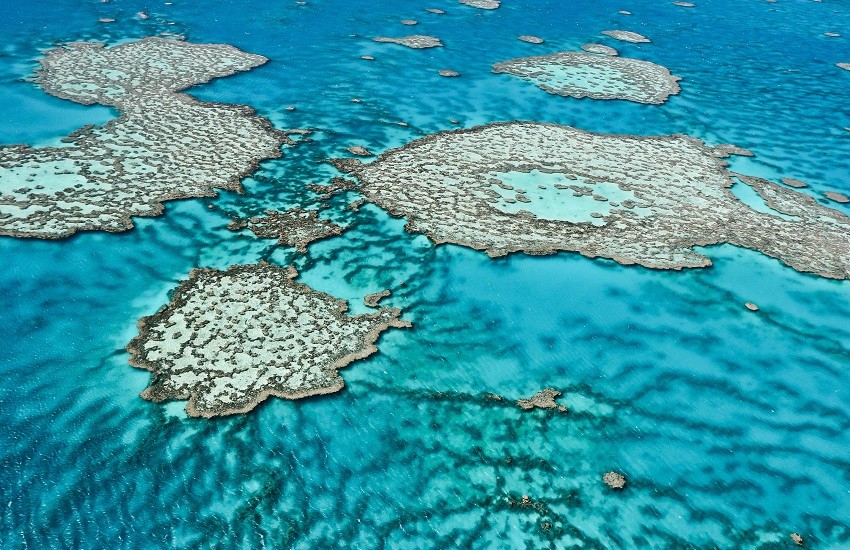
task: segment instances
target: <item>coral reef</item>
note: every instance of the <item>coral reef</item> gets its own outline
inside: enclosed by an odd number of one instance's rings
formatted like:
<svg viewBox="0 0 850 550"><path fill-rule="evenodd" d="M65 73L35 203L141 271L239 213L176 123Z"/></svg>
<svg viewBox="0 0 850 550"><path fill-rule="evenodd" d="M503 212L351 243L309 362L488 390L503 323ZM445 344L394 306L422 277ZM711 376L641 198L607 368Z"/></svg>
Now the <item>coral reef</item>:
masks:
<svg viewBox="0 0 850 550"><path fill-rule="evenodd" d="M425 35L410 35L403 37L384 37L382 36L372 39L376 42L387 43L391 43L400 45L415 49L421 49L444 46L438 38Z"/></svg>
<svg viewBox="0 0 850 550"><path fill-rule="evenodd" d="M293 247L300 253L306 253L308 245L315 241L341 234L345 228L326 220L318 219L318 211L297 208L282 212L270 210L265 212L265 216L233 221L227 227L232 230L237 230L248 227L259 238L277 238L281 245Z"/></svg>
<svg viewBox="0 0 850 550"><path fill-rule="evenodd" d="M616 490L620 490L624 488L626 484L626 480L624 476L616 472L612 471L604 474L603 479L604 483L611 488Z"/></svg>
<svg viewBox="0 0 850 550"><path fill-rule="evenodd" d="M379 307L380 302L385 298L391 296L391 291L387 289L382 291L366 295L364 298L364 304L368 307L373 307L371 308Z"/></svg>
<svg viewBox="0 0 850 550"><path fill-rule="evenodd" d="M606 30L601 33L617 40L633 43L648 43L652 41L641 34L630 31L618 30Z"/></svg>
<svg viewBox="0 0 850 550"><path fill-rule="evenodd" d="M340 170L352 173L361 183L360 191L366 198L396 216L407 217L407 231L425 233L436 243L455 243L487 252L492 258L520 251L532 254L547 254L570 250L592 258L601 257L657 269L697 268L711 265L711 261L693 247L727 243L759 251L799 271L836 279L850 279L850 217L824 206L808 195L766 180L730 172L724 158L734 151L749 155L749 151L727 146L712 147L686 135L638 136L593 133L566 126L544 123L510 122L434 134L389 151L367 165L356 159L338 159L330 161ZM730 190L735 178L752 188L775 213L759 212L738 199Z"/></svg>
<svg viewBox="0 0 850 550"><path fill-rule="evenodd" d="M297 275L294 269L262 263L235 266L225 271L196 268L174 292L170 302L155 314L139 321L140 334L127 345L132 365L153 372L151 383L141 396L156 402L188 399L186 410L190 416L209 417L247 412L270 396L294 399L339 391L344 383L337 370L376 351L375 342L388 327L406 327L410 324L400 320L400 309L382 308L373 314L349 316L346 303L293 280Z"/></svg>
<svg viewBox="0 0 850 550"><path fill-rule="evenodd" d="M500 0L459 0L460 3L471 7L488 10L492 10L496 9L500 7Z"/></svg>
<svg viewBox="0 0 850 550"><path fill-rule="evenodd" d="M827 191L823 193L825 197L835 202L842 203L846 203L850 202L850 197L842 193L831 191Z"/></svg>
<svg viewBox="0 0 850 550"><path fill-rule="evenodd" d="M517 402L518 406L524 410L531 410L535 408L548 409L556 409L561 412L567 412L567 408L557 403L556 400L562 393L552 388L546 388L529 398L519 399Z"/></svg>
<svg viewBox="0 0 850 550"><path fill-rule="evenodd" d="M677 82L681 79L671 74L667 68L647 61L581 52L560 52L549 55L520 58L494 64L493 72L510 74L530 81L549 93L577 98L610 99L622 99L641 103L654 104L664 103L670 95L676 94L681 90Z"/></svg>
<svg viewBox="0 0 850 550"><path fill-rule="evenodd" d="M605 55L612 56L618 56L618 51L614 48L605 45L592 43L589 43L582 45L582 49L587 52L592 53Z"/></svg>
<svg viewBox="0 0 850 550"><path fill-rule="evenodd" d="M101 127L85 127L64 138L64 146L34 148L24 145L0 147L0 235L53 239L65 237L84 230L123 231L132 228L132 216L156 216L162 212L162 202L179 198L216 196L215 188L240 191L240 179L254 171L261 160L281 156L280 145L291 141L248 107L200 102L180 90L262 65L267 59L221 44L194 44L159 38L147 38L107 48L101 43L73 43L47 52L34 79L47 93L82 104L99 104L117 107L121 116Z"/></svg>

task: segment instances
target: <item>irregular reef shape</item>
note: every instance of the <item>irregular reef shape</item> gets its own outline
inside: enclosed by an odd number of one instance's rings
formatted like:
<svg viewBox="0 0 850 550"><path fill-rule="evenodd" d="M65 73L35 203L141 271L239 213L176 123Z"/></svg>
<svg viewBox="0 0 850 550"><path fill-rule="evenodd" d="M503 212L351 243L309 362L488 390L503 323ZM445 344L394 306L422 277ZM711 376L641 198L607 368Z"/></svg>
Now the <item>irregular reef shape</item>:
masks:
<svg viewBox="0 0 850 550"><path fill-rule="evenodd" d="M388 289L378 292L366 295L364 298L364 305L374 308L379 307L380 302L385 298L390 296L392 292Z"/></svg>
<svg viewBox="0 0 850 550"><path fill-rule="evenodd" d="M616 472L612 471L604 474L603 477L603 481L612 489L618 490L623 489L626 485L626 480L624 476Z"/></svg>
<svg viewBox="0 0 850 550"><path fill-rule="evenodd" d="M737 149L724 146L711 147L688 135L638 136L594 133L550 123L508 122L434 134L389 151L367 165L354 158L332 160L339 169L353 174L361 182L360 193L393 215L408 218L406 230L426 234L436 243L453 243L481 250L494 257L520 251L537 255L566 251L659 269L678 269L710 266L711 261L692 247L728 243L759 251L797 270L835 279L850 279L850 218L805 194L769 181L730 172L724 158ZM730 192L734 177L752 188L776 214L757 212Z"/></svg>
<svg viewBox="0 0 850 550"><path fill-rule="evenodd" d="M492 10L496 9L500 7L500 0L459 0L460 3L471 7L488 10Z"/></svg>
<svg viewBox="0 0 850 550"><path fill-rule="evenodd" d="M561 412L567 412L567 408L557 403L556 400L562 393L552 388L546 388L529 398L525 398L517 400L517 405L524 410L532 410L536 408L547 409L556 409Z"/></svg>
<svg viewBox="0 0 850 550"><path fill-rule="evenodd" d="M312 183L306 185L308 189L318 194L323 201L338 193L357 189L358 185L355 181L349 179L338 177L332 179L330 184L323 185Z"/></svg>
<svg viewBox="0 0 850 550"><path fill-rule="evenodd" d="M188 399L186 410L190 416L209 417L248 412L269 396L293 399L339 391L345 385L337 370L376 352L375 341L388 327L409 327L409 323L399 319L402 311L385 307L372 314L347 315L347 303L292 280L298 275L294 269L261 263L233 266L226 271L196 268L175 291L169 303L152 316L140 319L140 334L127 345L132 365L153 372L151 384L141 395L146 399L157 402Z"/></svg>
<svg viewBox="0 0 850 550"><path fill-rule="evenodd" d="M648 43L652 41L644 36L636 32L620 30L606 30L601 33L617 40L633 43Z"/></svg>
<svg viewBox="0 0 850 550"><path fill-rule="evenodd" d="M183 198L216 196L215 188L240 191L240 180L255 170L259 161L281 156L280 145L291 141L248 107L198 101L180 90L262 65L268 59L219 44L194 44L159 38L147 38L107 48L101 43L73 43L47 52L34 80L49 94L86 105L99 104L117 107L121 117L100 127L87 126L64 138L66 146L33 148L25 145L0 147L0 235L53 239L66 237L83 230L124 231L133 227L131 216L159 216L164 201Z"/></svg>
<svg viewBox="0 0 850 550"><path fill-rule="evenodd" d="M542 89L552 94L577 98L608 99L620 99L649 104L663 104L670 95L679 93L679 77L672 75L668 69L648 61L582 52L560 52L543 56L525 57L493 64L493 72L510 74L531 81Z"/></svg>
<svg viewBox="0 0 850 550"><path fill-rule="evenodd" d="M305 210L297 208L283 212L269 210L265 211L265 216L231 222L227 227L232 230L237 230L247 227L257 236L261 238L277 238L280 245L295 247L298 252L307 253L307 246L311 243L323 239L339 235L346 229L330 221L319 219L317 210Z"/></svg>
<svg viewBox="0 0 850 550"><path fill-rule="evenodd" d="M391 43L400 45L415 49L421 49L444 46L443 45L439 38L425 35L411 35L403 37L385 37L381 36L373 39L375 42L386 43Z"/></svg>
<svg viewBox="0 0 850 550"><path fill-rule="evenodd" d="M721 144L713 147L714 151L718 157L739 156L753 157L755 156L753 152L743 148L730 144Z"/></svg>

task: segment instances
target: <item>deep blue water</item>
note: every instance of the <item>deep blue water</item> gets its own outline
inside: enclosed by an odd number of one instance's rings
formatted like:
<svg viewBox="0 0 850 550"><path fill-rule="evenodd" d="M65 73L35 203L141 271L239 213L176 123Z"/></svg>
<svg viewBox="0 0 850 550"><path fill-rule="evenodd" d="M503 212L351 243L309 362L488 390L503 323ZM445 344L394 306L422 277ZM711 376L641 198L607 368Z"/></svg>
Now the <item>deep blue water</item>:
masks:
<svg viewBox="0 0 850 550"><path fill-rule="evenodd" d="M110 43L168 31L196 42L225 42L272 59L267 66L190 90L200 99L249 104L280 128L316 128L316 133L246 181L246 194L170 203L163 217L138 220L136 230L116 235L84 234L58 242L0 239L0 547L390 547L777 548L791 547L790 532L802 533L809 547L850 549L850 285L795 272L755 252L724 246L707 248L713 268L663 273L570 254L497 259L456 246L434 246L373 206L347 211L352 194L331 200L329 215L352 226L344 235L312 245L306 257L225 227L230 217L320 202L304 185L326 182L335 172L320 161L358 143L378 153L434 131L504 120L546 120L598 131L649 134L686 133L713 143L731 142L756 152L756 158L735 160L735 169L768 178L796 177L812 184L807 192L850 191L850 76L834 64L850 61L850 4L845 0L697 0L692 10L650 0L504 0L501 9L485 12L450 2L251 2L42 1L0 3L0 143L48 143L81 126L109 121L115 111L59 101L24 80L53 41L93 39ZM124 346L136 333L137 318L155 312L192 267L221 267L264 259L299 266L302 282L349 300L357 312L365 293L395 288L387 304L402 307L415 327L383 335L379 353L341 371L348 387L339 394L296 402L272 400L242 418L188 420L179 402L161 406L139 399L149 374L129 367ZM592 40L614 46L626 55L657 62L682 77L682 93L661 107L554 97L519 79L489 73L492 62L574 48ZM546 387L560 388L571 413L522 412L510 403ZM371 36L413 33L438 35L447 47L421 51L371 42ZM650 36L652 44L630 45L597 34L616 27ZM626 473L630 484L621 494L608 491L599 476L612 468ZM515 40L519 34L539 34L547 43L535 46ZM524 494L542 506L511 506ZM757 316L740 307L747 300L762 307ZM461 78L438 77L441 68L459 70ZM405 17L420 21L416 28L398 24ZM426 7L444 8L446 15L427 14Z"/></svg>

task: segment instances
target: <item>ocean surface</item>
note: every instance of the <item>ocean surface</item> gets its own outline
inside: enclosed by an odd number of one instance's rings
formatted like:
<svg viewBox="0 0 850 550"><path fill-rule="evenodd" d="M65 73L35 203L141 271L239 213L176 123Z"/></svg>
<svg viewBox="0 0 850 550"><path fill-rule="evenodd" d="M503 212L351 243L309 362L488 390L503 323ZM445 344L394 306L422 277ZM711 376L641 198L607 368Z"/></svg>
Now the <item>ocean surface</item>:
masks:
<svg viewBox="0 0 850 550"><path fill-rule="evenodd" d="M322 215L350 226L343 235L313 244L306 255L225 227L232 217L323 202L306 184L323 184L338 173L322 161L358 144L378 153L433 132L499 121L551 121L594 131L647 135L685 133L712 144L733 143L756 153L733 161L732 168L776 181L785 176L804 180L815 197L828 190L850 193L850 73L834 65L850 61L850 3L846 0L698 0L692 9L659 0L505 0L497 11L478 10L449 0L351 1L44 0L0 2L0 143L49 144L85 124L101 124L118 115L107 107L86 107L49 96L27 80L43 51L62 41L97 40L112 44L166 32L200 43L227 43L272 60L261 68L188 90L199 99L250 105L279 128L314 128L314 133L245 180L245 193L171 202L161 217L136 220L136 229L122 234L85 233L60 241L0 239L0 548L568 548L791 548L794 531L812 548L850 548L850 284L801 274L759 253L726 245L702 249L715 263L705 270L657 271L564 253L540 258L518 254L498 259L459 246L433 244L375 206L349 211L355 192L334 197ZM124 346L137 332L137 319L155 312L193 267L223 267L262 260L298 266L301 282L349 301L353 312L363 312L362 295L393 287L386 305L403 308L414 328L385 332L377 353L340 371L347 384L341 393L293 402L272 398L247 415L208 420L187 418L181 402L157 404L140 399L150 373L130 367ZM578 48L589 41L610 45L625 55L664 65L681 78L682 92L661 106L553 96L518 78L490 73L493 62ZM559 389L570 412L522 411L513 402L548 387ZM371 41L371 37L437 35L446 46L423 51ZM598 34L609 28L636 31L652 39L647 45L619 42ZM627 475L627 489L613 492L600 479L610 469ZM516 40L527 33L546 39L540 46ZM441 78L439 69L457 70L459 78ZM762 308L756 315L742 307L749 300Z"/></svg>

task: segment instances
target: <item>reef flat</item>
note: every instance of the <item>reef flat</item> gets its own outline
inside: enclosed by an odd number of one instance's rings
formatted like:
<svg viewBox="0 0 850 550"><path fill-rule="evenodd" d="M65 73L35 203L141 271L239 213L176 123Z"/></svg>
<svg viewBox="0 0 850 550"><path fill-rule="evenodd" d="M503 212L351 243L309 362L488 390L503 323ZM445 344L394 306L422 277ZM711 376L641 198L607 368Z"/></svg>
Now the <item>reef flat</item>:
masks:
<svg viewBox="0 0 850 550"><path fill-rule="evenodd" d="M532 82L542 89L552 94L577 98L608 99L619 99L648 104L663 104L670 95L679 93L679 77L672 75L667 68L647 61L581 52L560 52L547 55L519 58L493 64L493 72L510 74Z"/></svg>
<svg viewBox="0 0 850 550"><path fill-rule="evenodd" d="M63 139L65 146L33 148L22 144L0 148L0 235L53 239L65 237L84 230L123 231L132 228L132 216L155 216L161 213L163 201L192 197L215 196L214 188L240 191L240 179L254 171L259 161L281 156L280 146L290 140L245 106L201 102L180 91L190 86L251 69L265 63L268 59L222 44L195 44L159 38L147 38L108 48L101 43L76 42L46 52L34 81L51 95L87 105L98 104L116 107L121 116L101 127L86 126Z"/></svg>
<svg viewBox="0 0 850 550"><path fill-rule="evenodd" d="M594 133L553 123L509 122L435 134L386 152L368 165L353 158L330 161L359 180L364 197L396 216L407 217L407 231L424 233L436 243L454 243L481 250L494 257L520 251L537 255L566 251L659 269L678 269L710 266L711 261L692 247L726 243L757 250L797 270L835 279L850 279L850 218L804 194L763 179L730 172L725 157L752 153L730 145L709 146L697 139L682 135L648 137ZM759 212L738 199L729 189L737 182L751 187L773 213Z"/></svg>
<svg viewBox="0 0 850 550"><path fill-rule="evenodd" d="M339 235L344 231L343 227L326 220L318 219L318 211L297 208L281 212L270 210L266 211L264 216L234 221L227 225L230 230L250 229L259 238L277 238L280 245L294 247L301 253L306 253L308 245L313 242L330 237Z"/></svg>
<svg viewBox="0 0 850 550"><path fill-rule="evenodd" d="M339 391L345 385L337 370L376 352L375 341L388 327L406 327L410 324L400 319L400 309L382 308L371 314L349 316L346 303L293 280L297 275L296 269L262 263L233 266L226 271L196 268L175 291L170 302L156 313L139 321L140 334L127 345L132 365L153 372L151 384L142 394L143 398L157 402L188 399L186 410L190 416L210 417L248 412L270 395L290 399Z"/></svg>

